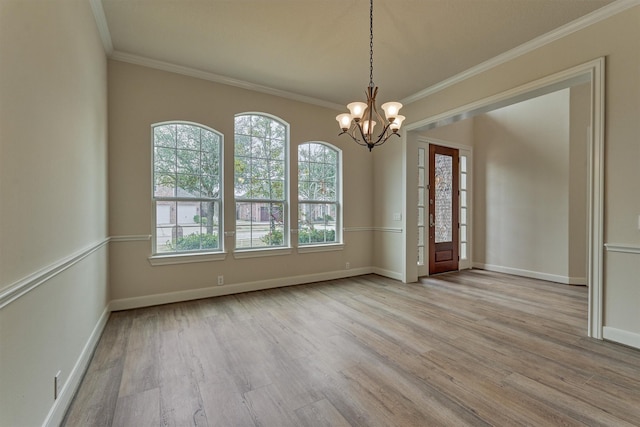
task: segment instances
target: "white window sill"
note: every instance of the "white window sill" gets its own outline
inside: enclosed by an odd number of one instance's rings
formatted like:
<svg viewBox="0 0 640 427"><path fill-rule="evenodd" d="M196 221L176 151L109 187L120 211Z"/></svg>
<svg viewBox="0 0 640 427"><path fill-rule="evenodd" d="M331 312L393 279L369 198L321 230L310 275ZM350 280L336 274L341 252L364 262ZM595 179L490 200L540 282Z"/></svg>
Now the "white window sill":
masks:
<svg viewBox="0 0 640 427"><path fill-rule="evenodd" d="M304 245L297 248L298 253L313 253L322 252L337 251L341 251L345 248L343 243L331 243L333 244L311 245Z"/></svg>
<svg viewBox="0 0 640 427"><path fill-rule="evenodd" d="M154 255L147 258L152 266L156 266L180 264L216 261L225 261L227 254L226 252L217 252L213 253L198 253L182 254Z"/></svg>
<svg viewBox="0 0 640 427"><path fill-rule="evenodd" d="M282 248L271 248L249 249L239 249L233 252L234 259L258 258L259 257L273 256L290 255L292 252L292 248L288 247Z"/></svg>

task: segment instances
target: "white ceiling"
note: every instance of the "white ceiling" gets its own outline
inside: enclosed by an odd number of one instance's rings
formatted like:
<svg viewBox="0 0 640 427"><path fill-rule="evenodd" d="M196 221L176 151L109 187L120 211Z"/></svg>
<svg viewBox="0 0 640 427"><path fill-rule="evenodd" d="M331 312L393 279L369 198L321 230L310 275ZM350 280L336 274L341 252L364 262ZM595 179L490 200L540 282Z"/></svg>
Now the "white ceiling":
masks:
<svg viewBox="0 0 640 427"><path fill-rule="evenodd" d="M364 91L369 81L369 0L101 0L115 59L156 60L234 80L342 105L354 100L364 99ZM378 102L404 99L453 76L559 28L613 2L613 0L374 0L374 82L380 87Z"/></svg>

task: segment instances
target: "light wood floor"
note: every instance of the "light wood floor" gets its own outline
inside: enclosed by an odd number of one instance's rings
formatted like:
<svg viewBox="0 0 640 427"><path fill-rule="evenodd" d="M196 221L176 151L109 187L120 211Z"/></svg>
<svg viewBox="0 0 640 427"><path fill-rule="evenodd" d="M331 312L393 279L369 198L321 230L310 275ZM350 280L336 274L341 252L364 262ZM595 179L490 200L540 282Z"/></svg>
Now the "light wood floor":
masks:
<svg viewBox="0 0 640 427"><path fill-rule="evenodd" d="M474 270L423 279L421 283L408 285L374 275L113 313L79 390L65 418L65 426L322 426L513 426L522 425L545 426L640 426L640 351L585 337L587 324L587 289Z"/></svg>

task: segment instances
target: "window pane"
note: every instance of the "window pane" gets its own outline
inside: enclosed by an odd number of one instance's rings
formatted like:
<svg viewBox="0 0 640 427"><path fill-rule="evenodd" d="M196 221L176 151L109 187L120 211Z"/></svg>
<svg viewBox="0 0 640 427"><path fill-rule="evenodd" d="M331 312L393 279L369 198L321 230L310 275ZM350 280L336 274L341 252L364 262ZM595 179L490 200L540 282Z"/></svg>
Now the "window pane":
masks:
<svg viewBox="0 0 640 427"><path fill-rule="evenodd" d="M331 243L336 242L336 226L337 204L300 203L299 207L298 240L300 245L308 244Z"/></svg>
<svg viewBox="0 0 640 427"><path fill-rule="evenodd" d="M466 173L462 173L460 177L460 187L462 190L466 190L467 176L467 174Z"/></svg>
<svg viewBox="0 0 640 427"><path fill-rule="evenodd" d="M460 240L463 242L467 241L467 226L465 225L461 225L460 228Z"/></svg>
<svg viewBox="0 0 640 427"><path fill-rule="evenodd" d="M200 177L197 175L191 175L177 174L177 192L176 196L180 198L200 198Z"/></svg>
<svg viewBox="0 0 640 427"><path fill-rule="evenodd" d="M466 201L467 192L463 190L461 190L460 193L460 206L463 207L467 207L467 199Z"/></svg>
<svg viewBox="0 0 640 427"><path fill-rule="evenodd" d="M200 152L198 151L178 149L176 150L177 162L177 173L196 174L201 174L200 167Z"/></svg>
<svg viewBox="0 0 640 427"><path fill-rule="evenodd" d="M460 171L464 173L468 172L467 171L467 157L462 155L458 158L460 158Z"/></svg>
<svg viewBox="0 0 640 427"><path fill-rule="evenodd" d="M200 150L200 128L196 126L179 124L177 127L177 147L179 148L195 150Z"/></svg>
<svg viewBox="0 0 640 427"><path fill-rule="evenodd" d="M154 129L154 143L156 147L176 147L176 125L164 125L162 126L156 126Z"/></svg>
<svg viewBox="0 0 640 427"><path fill-rule="evenodd" d="M250 248L276 246L285 246L284 235L283 203L239 202L236 205L236 248Z"/></svg>
<svg viewBox="0 0 640 427"><path fill-rule="evenodd" d="M467 243L461 243L460 248L460 258L463 259L467 259Z"/></svg>
<svg viewBox="0 0 640 427"><path fill-rule="evenodd" d="M418 166L422 168L426 167L425 166L425 149L423 148L419 148L418 151Z"/></svg>

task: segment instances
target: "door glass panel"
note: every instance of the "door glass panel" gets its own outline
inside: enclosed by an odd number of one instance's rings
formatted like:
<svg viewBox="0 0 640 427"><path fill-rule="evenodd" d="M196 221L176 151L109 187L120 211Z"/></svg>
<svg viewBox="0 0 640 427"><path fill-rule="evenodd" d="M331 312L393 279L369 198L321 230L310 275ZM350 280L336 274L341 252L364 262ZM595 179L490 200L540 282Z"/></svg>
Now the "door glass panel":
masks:
<svg viewBox="0 0 640 427"><path fill-rule="evenodd" d="M452 215L453 211L452 206L453 201L452 198L453 172L452 157L435 153L435 243L452 242Z"/></svg>

